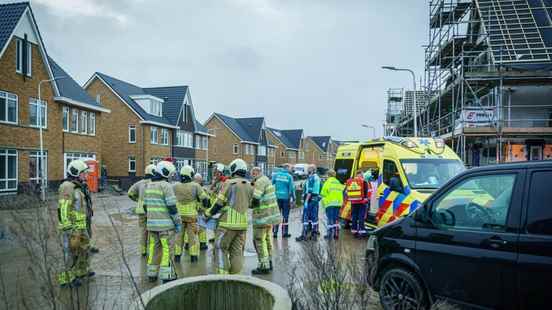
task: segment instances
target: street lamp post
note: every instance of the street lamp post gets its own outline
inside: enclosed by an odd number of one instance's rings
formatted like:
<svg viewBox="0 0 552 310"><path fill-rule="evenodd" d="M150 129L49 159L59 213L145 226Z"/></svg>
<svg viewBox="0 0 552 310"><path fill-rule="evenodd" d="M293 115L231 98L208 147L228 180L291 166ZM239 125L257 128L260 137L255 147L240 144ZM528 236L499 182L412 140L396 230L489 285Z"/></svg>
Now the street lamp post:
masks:
<svg viewBox="0 0 552 310"><path fill-rule="evenodd" d="M416 77L414 72L410 69L402 68L398 68L391 66L382 66L382 69L394 71L405 71L410 72L411 76L412 75L414 91L413 94L413 104L414 132L414 137L417 137L417 115L416 84Z"/></svg>
<svg viewBox="0 0 552 310"><path fill-rule="evenodd" d="M373 133L372 138L376 138L376 131L375 127L370 125L362 124L361 126L365 128L372 129L373 131Z"/></svg>
<svg viewBox="0 0 552 310"><path fill-rule="evenodd" d="M61 77L55 77L51 79L43 80L39 81L38 88L38 102L37 115L39 126L40 153L39 161L40 167L40 176L41 196L41 200L44 201L46 200L45 195L45 162L44 150L43 135L43 131L42 112L41 87L42 83L49 83L59 79L66 78L63 76ZM47 114L43 117L47 118ZM46 111L46 104L44 108Z"/></svg>

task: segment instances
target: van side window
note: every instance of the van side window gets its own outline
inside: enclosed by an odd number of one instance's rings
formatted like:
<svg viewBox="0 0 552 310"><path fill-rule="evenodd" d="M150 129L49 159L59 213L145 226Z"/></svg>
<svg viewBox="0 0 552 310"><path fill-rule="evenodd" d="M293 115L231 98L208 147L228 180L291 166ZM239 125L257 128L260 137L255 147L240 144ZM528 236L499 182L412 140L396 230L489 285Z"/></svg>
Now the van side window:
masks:
<svg viewBox="0 0 552 310"><path fill-rule="evenodd" d="M387 185L389 186L392 191L396 191L401 193L405 190L399 176L395 176L398 172L397 166L396 165L393 161L389 160L384 160L383 163L383 182ZM394 182L391 182L391 178L395 178Z"/></svg>
<svg viewBox="0 0 552 310"><path fill-rule="evenodd" d="M509 213L510 203L516 179L516 174L499 174L495 175L489 175L475 176L467 179L456 185L436 201L433 206L432 219L439 227L448 228L463 229L483 231L505 231L508 213Z"/></svg>
<svg viewBox="0 0 552 310"><path fill-rule="evenodd" d="M540 171L532 173L529 194L529 200L527 216L527 231L532 234L545 235L552 235L552 206L550 202L552 198L552 192L550 189L550 180L552 180L552 171Z"/></svg>

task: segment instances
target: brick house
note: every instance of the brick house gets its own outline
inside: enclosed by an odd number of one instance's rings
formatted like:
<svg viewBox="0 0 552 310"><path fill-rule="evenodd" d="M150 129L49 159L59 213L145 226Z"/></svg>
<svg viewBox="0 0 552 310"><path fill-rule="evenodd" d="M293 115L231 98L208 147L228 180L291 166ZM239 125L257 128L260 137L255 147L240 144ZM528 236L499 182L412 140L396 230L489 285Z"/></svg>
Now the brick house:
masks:
<svg viewBox="0 0 552 310"><path fill-rule="evenodd" d="M109 178L121 180L124 189L138 176L143 176L145 165L154 164L165 158L173 158L178 169L185 164L197 164L204 168L204 155L208 146L208 134L206 129L199 125L195 117L188 86L143 88L107 75L102 73L96 72L86 83L84 87L88 93L105 106L111 109L112 113L102 121L102 125L110 134L109 139L102 139L102 148Z"/></svg>
<svg viewBox="0 0 552 310"><path fill-rule="evenodd" d="M304 146L305 156L306 162L317 165L317 167L327 168L328 169L333 167L337 150L338 144L332 140L330 136L309 136L304 139Z"/></svg>
<svg viewBox="0 0 552 310"><path fill-rule="evenodd" d="M275 163L275 154L274 150L275 146L269 143L267 136L267 131L263 117L243 118L235 118L218 113L213 113L205 123L205 127L213 134L211 145L209 149L209 159L213 161L229 164L233 159L240 158L246 161L249 167L258 166L268 175L273 171Z"/></svg>
<svg viewBox="0 0 552 310"><path fill-rule="evenodd" d="M305 163L305 160L303 148L303 130L301 129L282 130L268 127L267 134L269 141L275 146L275 161L276 167L286 163L292 164L301 163Z"/></svg>
<svg viewBox="0 0 552 310"><path fill-rule="evenodd" d="M0 194L19 191L30 185L35 189L43 169L45 178L50 186L64 179L66 162L73 158L94 158L101 161L100 152L101 119L109 114L109 110L96 103L61 66L49 58L29 3L0 4L0 92L0 168ZM39 127L43 127L43 144L44 154L40 152Z"/></svg>

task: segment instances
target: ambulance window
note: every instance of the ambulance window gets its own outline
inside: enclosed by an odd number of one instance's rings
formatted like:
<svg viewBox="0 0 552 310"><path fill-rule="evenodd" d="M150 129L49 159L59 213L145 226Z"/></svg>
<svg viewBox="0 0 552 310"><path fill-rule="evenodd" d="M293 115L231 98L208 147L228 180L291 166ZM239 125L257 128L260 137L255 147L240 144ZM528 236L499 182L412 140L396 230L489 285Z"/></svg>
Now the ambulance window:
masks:
<svg viewBox="0 0 552 310"><path fill-rule="evenodd" d="M397 167L393 161L388 160L384 160L383 165L383 182L388 185L389 185L389 181L391 177L397 173L398 171Z"/></svg>

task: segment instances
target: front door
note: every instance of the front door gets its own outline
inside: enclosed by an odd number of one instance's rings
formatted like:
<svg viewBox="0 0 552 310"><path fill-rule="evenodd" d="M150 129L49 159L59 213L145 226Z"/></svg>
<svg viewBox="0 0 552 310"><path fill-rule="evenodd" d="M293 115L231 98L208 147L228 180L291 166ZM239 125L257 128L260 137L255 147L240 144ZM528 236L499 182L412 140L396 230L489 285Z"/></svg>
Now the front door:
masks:
<svg viewBox="0 0 552 310"><path fill-rule="evenodd" d="M500 174L484 174L466 177L430 202L432 225L427 228L418 227L418 238L416 244L416 259L423 273L427 277L431 292L437 297L449 299L463 303L491 308L510 309L512 305L513 288L508 283L514 283L516 261L517 257L516 248L517 234L510 232L510 222L508 218L511 202L517 200L519 195L513 190L522 177L519 171L508 171ZM511 223L519 223L519 215L517 221Z"/></svg>
<svg viewBox="0 0 552 310"><path fill-rule="evenodd" d="M542 146L538 145L531 145L529 149L529 160L534 161L538 160L542 160Z"/></svg>
<svg viewBox="0 0 552 310"><path fill-rule="evenodd" d="M552 169L538 169L530 172L529 177L530 182L528 186L527 196L527 213L525 222L526 227L520 236L519 245L519 258L518 269L520 300L522 309L545 309L550 308L550 283L552 280L552 206L549 201L552 201L552 192L550 189L550 180L552 180Z"/></svg>

